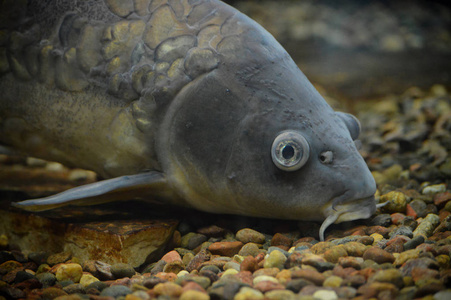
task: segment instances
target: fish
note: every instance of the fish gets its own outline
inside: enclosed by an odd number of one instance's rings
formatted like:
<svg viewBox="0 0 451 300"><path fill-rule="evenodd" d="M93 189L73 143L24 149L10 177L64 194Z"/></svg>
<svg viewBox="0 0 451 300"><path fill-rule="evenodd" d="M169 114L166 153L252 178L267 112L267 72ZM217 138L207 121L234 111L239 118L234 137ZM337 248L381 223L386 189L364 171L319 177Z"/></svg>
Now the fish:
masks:
<svg viewBox="0 0 451 300"><path fill-rule="evenodd" d="M26 1L2 1L0 25L0 143L3 149L94 171L105 180L73 188L55 195L13 203L15 207L30 211L41 211L67 205L91 205L113 201L156 199L166 204L193 208L207 212L304 221L322 221L319 236L323 241L327 227L332 224L370 217L376 210L375 181L356 146L361 129L358 119L351 114L334 111L309 81L283 47L259 24L229 5L217 0L142 0L48 1L30 0Z"/></svg>

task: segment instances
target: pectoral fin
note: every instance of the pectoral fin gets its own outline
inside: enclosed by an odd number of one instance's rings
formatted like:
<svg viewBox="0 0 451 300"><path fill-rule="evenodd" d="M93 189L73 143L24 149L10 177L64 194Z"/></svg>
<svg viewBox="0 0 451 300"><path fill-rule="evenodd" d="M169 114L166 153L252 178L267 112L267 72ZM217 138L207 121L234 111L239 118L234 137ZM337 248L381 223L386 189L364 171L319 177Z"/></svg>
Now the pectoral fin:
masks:
<svg viewBox="0 0 451 300"><path fill-rule="evenodd" d="M55 195L43 198L27 200L11 204L14 206L29 211L44 211L67 205L92 205L115 201L139 198L151 195L161 196L169 192L164 174L153 171L151 172L123 176L93 183L73 188Z"/></svg>

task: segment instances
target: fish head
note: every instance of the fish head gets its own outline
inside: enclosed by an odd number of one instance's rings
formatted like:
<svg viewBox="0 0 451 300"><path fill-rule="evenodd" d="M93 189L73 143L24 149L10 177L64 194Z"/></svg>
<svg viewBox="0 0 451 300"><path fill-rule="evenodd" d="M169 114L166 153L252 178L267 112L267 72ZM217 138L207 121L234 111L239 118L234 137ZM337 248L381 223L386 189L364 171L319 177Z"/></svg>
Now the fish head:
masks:
<svg viewBox="0 0 451 300"><path fill-rule="evenodd" d="M267 33L240 36L243 41L234 40L229 49L224 46L220 56L221 61L215 70L193 81L176 96L167 112L160 129L157 150L163 170L173 187L188 204L204 211L296 220L324 220L321 236L329 224L370 217L376 209L374 194L376 190L375 181L354 143L360 133L360 125L357 119L351 115L334 111L326 102L279 44Z"/></svg>

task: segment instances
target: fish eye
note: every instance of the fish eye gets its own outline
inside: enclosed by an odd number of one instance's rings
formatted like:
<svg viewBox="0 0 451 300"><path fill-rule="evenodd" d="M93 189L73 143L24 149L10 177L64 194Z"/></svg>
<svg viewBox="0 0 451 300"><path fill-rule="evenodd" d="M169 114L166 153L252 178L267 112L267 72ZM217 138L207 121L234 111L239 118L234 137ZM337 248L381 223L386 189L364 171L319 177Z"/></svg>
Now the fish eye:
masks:
<svg viewBox="0 0 451 300"><path fill-rule="evenodd" d="M333 152L331 151L325 151L320 154L319 158L321 162L321 163L326 164L332 163L333 159Z"/></svg>
<svg viewBox="0 0 451 300"><path fill-rule="evenodd" d="M279 134L275 139L272 145L272 149L271 153L274 164L280 169L286 171L295 171L301 168L307 161L309 157L309 145L307 141L300 133L293 131L284 131Z"/></svg>

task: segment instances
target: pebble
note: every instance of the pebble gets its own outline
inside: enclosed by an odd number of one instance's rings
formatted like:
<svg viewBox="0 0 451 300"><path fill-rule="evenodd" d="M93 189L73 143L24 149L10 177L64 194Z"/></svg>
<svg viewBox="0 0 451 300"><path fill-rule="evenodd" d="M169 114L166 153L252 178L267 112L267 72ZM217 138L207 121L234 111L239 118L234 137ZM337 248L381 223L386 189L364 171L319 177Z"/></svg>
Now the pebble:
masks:
<svg viewBox="0 0 451 300"><path fill-rule="evenodd" d="M236 242L218 242L211 244L208 248L208 249L212 254L230 257L234 256L234 255L239 253L239 250L243 247L243 243L239 241L234 241Z"/></svg>
<svg viewBox="0 0 451 300"><path fill-rule="evenodd" d="M411 228L406 226L399 226L397 227L389 233L389 238L392 238L396 236L405 236L411 238L413 237L413 232Z"/></svg>
<svg viewBox="0 0 451 300"><path fill-rule="evenodd" d="M83 273L83 274L80 279L80 281L79 281L82 286L86 287L93 283L97 281L99 281L100 280L91 274L89 273Z"/></svg>
<svg viewBox="0 0 451 300"><path fill-rule="evenodd" d="M264 294L265 298L265 299L272 300L293 300L298 299L295 293L290 290L273 290L269 291Z"/></svg>
<svg viewBox="0 0 451 300"><path fill-rule="evenodd" d="M424 237L425 238L427 238L431 236L435 228L439 225L440 221L440 219L438 215L434 214L428 214L422 221L414 231L412 236L416 237L420 235Z"/></svg>
<svg viewBox="0 0 451 300"><path fill-rule="evenodd" d="M403 213L406 211L407 203L407 197L401 192L396 191L392 191L388 193L380 196L380 203L383 203L388 202L388 204L383 207L383 211L387 211L390 213L394 213L398 212Z"/></svg>
<svg viewBox="0 0 451 300"><path fill-rule="evenodd" d="M283 269L284 267L284 263L286 262L287 258L282 252L278 250L275 250L271 252L265 260L264 263L264 268L276 268Z"/></svg>
<svg viewBox="0 0 451 300"><path fill-rule="evenodd" d="M338 276L333 275L328 277L327 277L323 283L324 288L325 287L328 287L333 288L340 287L344 279Z"/></svg>
<svg viewBox="0 0 451 300"><path fill-rule="evenodd" d="M160 283L155 286L153 290L154 290L157 295L163 295L171 297L178 297L182 294L183 290L181 286L175 283L171 282L167 282L163 283Z"/></svg>
<svg viewBox="0 0 451 300"><path fill-rule="evenodd" d="M432 195L445 192L446 190L446 184L437 184L439 185L434 185L426 186L422 191L423 194L428 195Z"/></svg>
<svg viewBox="0 0 451 300"><path fill-rule="evenodd" d="M394 284L399 289L401 289L404 285L402 273L397 269L388 269L386 270L380 270L374 274L371 278L371 281L383 282L390 283Z"/></svg>
<svg viewBox="0 0 451 300"><path fill-rule="evenodd" d="M338 296L336 292L332 290L318 290L313 294L313 298L316 300L333 300L338 299Z"/></svg>
<svg viewBox="0 0 451 300"><path fill-rule="evenodd" d="M412 209L414 213L413 217L416 219L417 217L421 217L422 218L426 216L426 212L427 204L423 201L418 199L414 199L407 205ZM409 213L408 215L410 215Z"/></svg>
<svg viewBox="0 0 451 300"><path fill-rule="evenodd" d="M257 231L250 228L245 228L240 230L236 233L236 237L238 241L240 241L244 244L251 243L260 244L264 244L265 242L265 236L261 233Z"/></svg>
<svg viewBox="0 0 451 300"><path fill-rule="evenodd" d="M372 219L370 224L372 225L388 227L392 222L392 216L389 214L381 214L379 215L378 215Z"/></svg>
<svg viewBox="0 0 451 300"><path fill-rule="evenodd" d="M50 255L47 259L47 263L51 266L58 265L56 264L64 263L71 259L72 255L70 252L60 252L62 253L58 253Z"/></svg>
<svg viewBox="0 0 451 300"><path fill-rule="evenodd" d="M414 249L418 246L423 243L425 239L424 236L420 235L419 235L404 243L403 247L405 251L406 250L409 250Z"/></svg>
<svg viewBox="0 0 451 300"><path fill-rule="evenodd" d="M123 263L118 263L111 265L111 266L110 270L113 276L117 279L127 277L131 277L136 273L134 269L131 265Z"/></svg>
<svg viewBox="0 0 451 300"><path fill-rule="evenodd" d="M107 297L112 297L116 298L118 297L127 295L132 293L132 290L126 286L120 285L116 285L108 287L107 287L102 290L100 294L100 296Z"/></svg>
<svg viewBox="0 0 451 300"><path fill-rule="evenodd" d="M58 267L55 275L57 280L60 281L70 280L74 282L74 283L78 283L79 282L81 277L82 277L83 271L81 265L74 263L70 263L66 264L63 264Z"/></svg>
<svg viewBox="0 0 451 300"><path fill-rule="evenodd" d="M184 293L180 296L179 300L210 300L210 296L204 292L199 291L195 290L190 290L183 292Z"/></svg>
<svg viewBox="0 0 451 300"><path fill-rule="evenodd" d="M287 247L287 248L291 247L293 241L292 240L292 239L280 233L275 233L270 242L271 246L279 246Z"/></svg>
<svg viewBox="0 0 451 300"><path fill-rule="evenodd" d="M411 249L413 250L408 250L403 252L399 254L395 261L392 263L396 266L400 266L402 265L409 260L411 260L415 259L419 257L420 250L416 249Z"/></svg>
<svg viewBox="0 0 451 300"><path fill-rule="evenodd" d="M238 293L234 296L233 300L239 300L264 299L264 297L263 293L258 290L248 287L241 287Z"/></svg>
<svg viewBox="0 0 451 300"><path fill-rule="evenodd" d="M264 250L259 248L258 244L257 244L250 242L249 242L242 247L238 253L238 255L243 256L251 256L255 257L256 256L260 253L264 253L265 252Z"/></svg>
<svg viewBox="0 0 451 300"><path fill-rule="evenodd" d="M326 260L332 263L337 263L339 258L341 257L348 256L348 254L344 246L342 245L337 245L339 246L335 246L325 251L323 255Z"/></svg>
<svg viewBox="0 0 451 300"><path fill-rule="evenodd" d="M368 249L367 249L363 255L363 259L365 260L369 259L374 261L379 264L387 263L392 263L395 261L395 257L390 253L384 250L377 247L372 247Z"/></svg>

